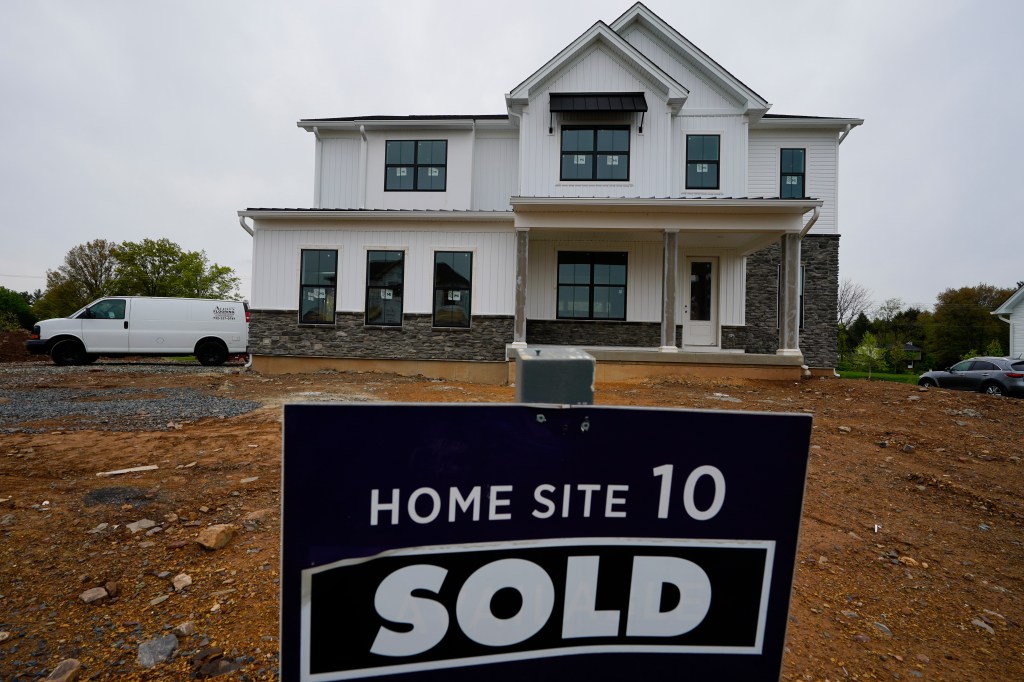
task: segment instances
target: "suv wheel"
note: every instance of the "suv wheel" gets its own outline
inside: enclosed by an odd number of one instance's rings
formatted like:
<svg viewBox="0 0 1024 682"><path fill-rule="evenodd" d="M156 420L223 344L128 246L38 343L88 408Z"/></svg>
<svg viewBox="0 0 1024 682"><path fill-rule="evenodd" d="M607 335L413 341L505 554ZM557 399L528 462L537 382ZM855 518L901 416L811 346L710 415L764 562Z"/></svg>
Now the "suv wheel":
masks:
<svg viewBox="0 0 1024 682"><path fill-rule="evenodd" d="M989 395L1002 396L1004 393L1002 386L993 382L984 385L981 390L985 393Z"/></svg>

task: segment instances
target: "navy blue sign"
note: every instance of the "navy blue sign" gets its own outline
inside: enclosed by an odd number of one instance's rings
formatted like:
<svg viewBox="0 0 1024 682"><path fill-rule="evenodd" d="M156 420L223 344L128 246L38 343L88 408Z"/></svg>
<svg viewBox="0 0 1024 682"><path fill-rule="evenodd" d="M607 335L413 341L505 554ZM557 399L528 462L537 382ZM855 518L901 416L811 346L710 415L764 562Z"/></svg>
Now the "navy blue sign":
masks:
<svg viewBox="0 0 1024 682"><path fill-rule="evenodd" d="M285 406L282 607L282 679L340 680L387 676L433 680L524 679L766 679L779 677L812 423L809 416L733 412L521 405L305 405Z"/></svg>

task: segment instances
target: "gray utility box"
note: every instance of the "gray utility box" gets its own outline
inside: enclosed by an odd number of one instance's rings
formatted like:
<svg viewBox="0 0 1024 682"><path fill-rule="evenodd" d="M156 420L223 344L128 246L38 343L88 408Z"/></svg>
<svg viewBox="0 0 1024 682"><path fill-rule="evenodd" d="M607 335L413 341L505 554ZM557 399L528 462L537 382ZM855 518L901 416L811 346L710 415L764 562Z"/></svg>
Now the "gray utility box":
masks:
<svg viewBox="0 0 1024 682"><path fill-rule="evenodd" d="M516 366L516 401L522 403L538 403L584 405L594 404L595 357L577 348L527 348L517 349Z"/></svg>

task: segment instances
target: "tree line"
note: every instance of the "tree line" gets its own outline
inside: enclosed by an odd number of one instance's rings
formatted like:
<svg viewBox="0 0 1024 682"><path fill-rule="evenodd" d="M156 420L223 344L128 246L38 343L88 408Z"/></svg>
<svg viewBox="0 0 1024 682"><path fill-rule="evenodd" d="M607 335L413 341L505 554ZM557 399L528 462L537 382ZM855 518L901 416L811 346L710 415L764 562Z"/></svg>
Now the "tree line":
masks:
<svg viewBox="0 0 1024 682"><path fill-rule="evenodd" d="M1003 356L1009 351L1009 326L990 313L1024 284L1024 280L1011 288L1002 288L987 284L946 289L937 296L934 311L906 305L900 298L891 298L874 307L869 289L845 279L840 285L838 305L838 347L840 368L897 373L915 372L948 367L965 358L980 355ZM906 348L909 343L918 350Z"/></svg>
<svg viewBox="0 0 1024 682"><path fill-rule="evenodd" d="M205 251L188 251L167 238L154 240L147 238L137 242L128 241L119 243L103 239L93 240L70 249L59 267L46 271L46 289L32 292L16 292L0 286L0 329L11 330L19 327L30 328L37 320L66 316L99 298L106 296L154 296L229 299L239 298L239 279L232 268L210 262Z"/></svg>

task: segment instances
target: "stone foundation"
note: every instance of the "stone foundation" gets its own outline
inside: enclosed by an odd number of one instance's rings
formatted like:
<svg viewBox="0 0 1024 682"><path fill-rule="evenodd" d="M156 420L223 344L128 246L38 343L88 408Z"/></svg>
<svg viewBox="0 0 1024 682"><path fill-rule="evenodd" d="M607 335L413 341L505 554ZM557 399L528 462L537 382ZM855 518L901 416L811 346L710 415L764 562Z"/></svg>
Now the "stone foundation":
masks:
<svg viewBox="0 0 1024 682"><path fill-rule="evenodd" d="M526 338L527 344L548 345L629 347L658 348L661 344L661 323L619 321L579 320L528 320Z"/></svg>
<svg viewBox="0 0 1024 682"><path fill-rule="evenodd" d="M394 359L411 360L505 361L505 346L512 341L513 318L509 316L473 316L470 329L433 328L431 315L404 314L402 327L365 326L362 313L338 313L334 325L299 325L297 311L254 310L250 310L249 353L263 356L296 356L330 358Z"/></svg>

